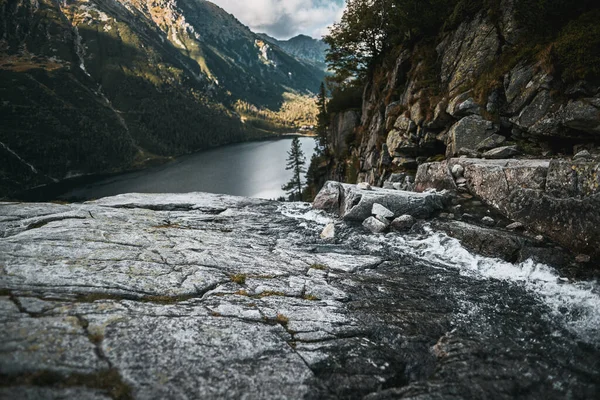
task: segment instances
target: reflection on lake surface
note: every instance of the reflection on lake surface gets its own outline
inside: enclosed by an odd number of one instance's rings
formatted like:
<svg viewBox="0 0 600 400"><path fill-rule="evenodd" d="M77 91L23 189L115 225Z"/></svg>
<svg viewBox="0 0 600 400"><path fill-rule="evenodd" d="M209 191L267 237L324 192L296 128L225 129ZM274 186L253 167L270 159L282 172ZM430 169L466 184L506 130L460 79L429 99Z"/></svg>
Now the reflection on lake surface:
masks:
<svg viewBox="0 0 600 400"><path fill-rule="evenodd" d="M291 179L293 172L285 170L286 162L292 139L291 137L277 140L244 143L225 146L182 157L173 162L145 170L112 177L76 188L60 196L62 198L93 199L125 193L170 193L207 192L270 199L274 199L286 194L280 187ZM300 142L308 164L314 151L315 142L313 138L301 137Z"/></svg>

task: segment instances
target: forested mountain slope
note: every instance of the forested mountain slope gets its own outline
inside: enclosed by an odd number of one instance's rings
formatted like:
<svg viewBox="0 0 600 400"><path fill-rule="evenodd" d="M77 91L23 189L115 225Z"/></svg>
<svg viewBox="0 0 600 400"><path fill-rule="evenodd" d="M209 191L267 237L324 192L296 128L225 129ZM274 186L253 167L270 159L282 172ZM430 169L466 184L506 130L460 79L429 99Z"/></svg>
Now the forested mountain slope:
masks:
<svg viewBox="0 0 600 400"><path fill-rule="evenodd" d="M234 18L212 3L201 0L1 0L0 5L0 153L3 160L0 170L0 197L21 189L74 175L125 169L150 158L177 155L216 145L238 141L263 134L273 125L260 119L264 115L275 115L285 102L317 91L323 72L269 45Z"/></svg>

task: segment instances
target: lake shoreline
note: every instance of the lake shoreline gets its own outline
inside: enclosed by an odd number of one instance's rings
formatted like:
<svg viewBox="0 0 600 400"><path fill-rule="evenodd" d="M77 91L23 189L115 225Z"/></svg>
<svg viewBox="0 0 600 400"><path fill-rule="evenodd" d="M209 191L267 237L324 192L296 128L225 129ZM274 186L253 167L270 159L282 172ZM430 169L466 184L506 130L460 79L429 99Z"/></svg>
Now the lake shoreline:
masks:
<svg viewBox="0 0 600 400"><path fill-rule="evenodd" d="M92 185L113 178L130 174L141 173L146 171L150 171L155 168L167 167L171 164L175 164L195 155L217 150L232 146L252 143L269 142L276 142L282 140L288 140L295 137L316 139L318 135L289 132L291 133L280 133L250 139L245 141L226 144L184 154L174 157L151 157L131 167L104 173L80 175L63 179L57 182L39 186L21 192L2 201L31 203L44 202L75 203L90 200L86 198L70 197L65 197L70 191L86 185Z"/></svg>

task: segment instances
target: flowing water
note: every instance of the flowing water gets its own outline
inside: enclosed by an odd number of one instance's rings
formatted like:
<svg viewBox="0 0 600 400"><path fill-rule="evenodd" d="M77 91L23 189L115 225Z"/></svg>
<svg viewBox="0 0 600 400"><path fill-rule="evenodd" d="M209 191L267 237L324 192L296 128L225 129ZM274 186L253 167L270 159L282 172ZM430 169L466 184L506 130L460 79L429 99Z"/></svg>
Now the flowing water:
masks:
<svg viewBox="0 0 600 400"><path fill-rule="evenodd" d="M340 286L354 295L347 305L363 323L370 327L368 339L381 344L383 355L368 354L375 361L378 357L404 371L390 390L383 386L381 393L367 397L373 399L409 398L414 399L480 398L503 399L600 399L600 286L598 281L569 279L549 266L529 260L516 264L472 254L463 247L459 241L426 228L424 233L403 235L395 233L376 235L362 234L360 227L349 228L339 222L336 226L336 241L361 254L377 255L387 261L354 277L337 276ZM297 206L283 206L283 213L303 221L302 226L317 233L329 222L325 214ZM326 380L357 363L362 349L353 349L353 354L344 354L349 349L341 349L334 364L330 363L316 373ZM332 251L326 246L316 246L314 252Z"/></svg>
<svg viewBox="0 0 600 400"><path fill-rule="evenodd" d="M77 187L61 195L60 198L81 200L106 197L124 193L175 193L204 192L270 199L275 199L286 194L280 187L290 180L292 173L286 170L286 162L292 141L292 137L275 140L251 142L224 146L182 157L173 162L146 170L119 175ZM315 148L315 139L307 137L299 138L308 165Z"/></svg>

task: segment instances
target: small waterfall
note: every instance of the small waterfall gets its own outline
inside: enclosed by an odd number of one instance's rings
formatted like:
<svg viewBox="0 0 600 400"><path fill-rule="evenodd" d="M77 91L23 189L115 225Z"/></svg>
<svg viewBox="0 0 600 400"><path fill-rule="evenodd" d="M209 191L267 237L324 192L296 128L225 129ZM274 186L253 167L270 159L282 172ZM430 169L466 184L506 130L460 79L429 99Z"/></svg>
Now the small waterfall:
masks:
<svg viewBox="0 0 600 400"><path fill-rule="evenodd" d="M79 66L82 71L88 76L91 77L91 76L86 69L84 57L85 57L85 50L82 43L82 38L80 34L79 35L78 27L74 25L73 30L75 34L75 47L76 53L79 59Z"/></svg>
<svg viewBox="0 0 600 400"><path fill-rule="evenodd" d="M0 146L1 146L7 151L13 155L22 163L26 165L30 168L33 173L38 174L40 174L39 173L34 166L27 162L23 159L15 152L6 145L4 143L0 142Z"/></svg>

